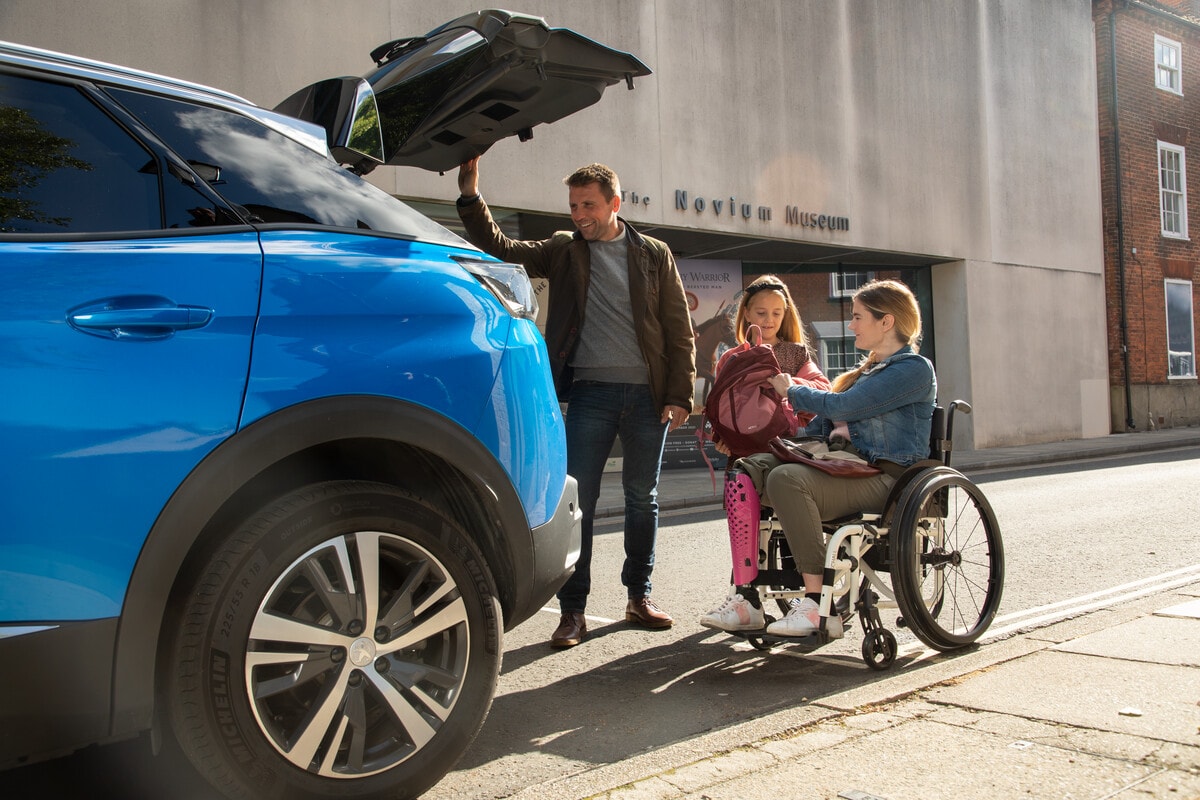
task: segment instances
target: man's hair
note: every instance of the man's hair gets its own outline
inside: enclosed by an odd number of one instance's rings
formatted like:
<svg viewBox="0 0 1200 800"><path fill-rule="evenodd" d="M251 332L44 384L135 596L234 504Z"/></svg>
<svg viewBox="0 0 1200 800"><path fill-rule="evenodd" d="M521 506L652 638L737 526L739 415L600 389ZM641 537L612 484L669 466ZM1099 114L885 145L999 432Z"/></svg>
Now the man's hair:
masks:
<svg viewBox="0 0 1200 800"><path fill-rule="evenodd" d="M611 168L599 163L594 163L578 169L570 175L563 179L563 183L570 187L580 187L594 183L598 184L603 195L609 200L620 194L620 183L617 175Z"/></svg>

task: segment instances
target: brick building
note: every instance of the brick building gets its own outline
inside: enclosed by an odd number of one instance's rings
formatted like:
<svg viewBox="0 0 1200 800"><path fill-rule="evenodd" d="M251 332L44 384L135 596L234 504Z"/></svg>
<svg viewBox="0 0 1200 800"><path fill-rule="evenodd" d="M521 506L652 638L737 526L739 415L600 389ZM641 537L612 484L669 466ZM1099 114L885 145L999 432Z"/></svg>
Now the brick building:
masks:
<svg viewBox="0 0 1200 800"><path fill-rule="evenodd" d="M1096 53L1111 409L1113 432L1200 424L1200 390L1196 377L1196 284L1200 274L1200 245L1189 228L1190 199L1200 187L1200 177L1189 180L1188 149L1194 150L1191 161L1200 165L1200 136L1192 141L1191 131L1200 132L1200 3L1195 0L1094 0L1093 5Z"/></svg>

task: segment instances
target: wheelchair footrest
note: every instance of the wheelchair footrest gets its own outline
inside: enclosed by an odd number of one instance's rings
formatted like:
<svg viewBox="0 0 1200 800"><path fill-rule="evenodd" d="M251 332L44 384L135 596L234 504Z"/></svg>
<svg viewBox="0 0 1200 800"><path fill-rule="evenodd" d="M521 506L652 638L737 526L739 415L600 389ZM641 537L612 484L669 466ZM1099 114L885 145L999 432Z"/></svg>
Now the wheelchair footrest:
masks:
<svg viewBox="0 0 1200 800"><path fill-rule="evenodd" d="M747 631L729 632L733 635L747 640L756 647L769 647L780 644L786 644L810 651L818 649L829 643L829 638L825 631L815 631L803 636L788 636L766 633L765 629L759 632Z"/></svg>
<svg viewBox="0 0 1200 800"><path fill-rule="evenodd" d="M731 635L748 640L757 645L760 643L769 645L787 643L810 649L815 649L828 643L832 640L843 638L844 625L841 616L826 618L824 629L813 631L804 635L792 636L768 632L765 626L759 629L749 630L723 631ZM768 625L774 621L768 616Z"/></svg>

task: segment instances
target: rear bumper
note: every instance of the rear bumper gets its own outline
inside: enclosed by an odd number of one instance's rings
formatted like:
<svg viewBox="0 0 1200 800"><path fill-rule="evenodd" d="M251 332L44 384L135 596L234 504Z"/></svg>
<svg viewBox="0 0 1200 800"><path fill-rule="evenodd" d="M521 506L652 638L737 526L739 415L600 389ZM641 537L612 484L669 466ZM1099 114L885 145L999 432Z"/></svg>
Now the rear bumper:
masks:
<svg viewBox="0 0 1200 800"><path fill-rule="evenodd" d="M573 477L567 476L562 495L553 515L545 524L531 530L534 554L532 573L527 576L527 591L523 593L522 601L515 605L505 623L505 629L511 629L535 614L569 578L580 555L582 513L579 506L577 483Z"/></svg>

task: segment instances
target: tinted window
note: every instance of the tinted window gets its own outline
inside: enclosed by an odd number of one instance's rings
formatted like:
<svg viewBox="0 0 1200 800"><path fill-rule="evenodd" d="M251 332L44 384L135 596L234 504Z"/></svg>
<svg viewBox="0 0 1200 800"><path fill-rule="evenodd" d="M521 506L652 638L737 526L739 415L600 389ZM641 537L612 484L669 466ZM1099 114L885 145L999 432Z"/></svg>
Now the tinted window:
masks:
<svg viewBox="0 0 1200 800"><path fill-rule="evenodd" d="M54 233L120 231L160 229L161 219L157 163L149 152L75 87L10 75L0 75L0 233Z"/></svg>
<svg viewBox="0 0 1200 800"><path fill-rule="evenodd" d="M122 89L114 89L110 92L183 158L196 167L224 199L247 210L250 220L271 223L309 223L339 227L379 230L462 244L460 239L377 188L306 147L251 118L230 111Z"/></svg>

